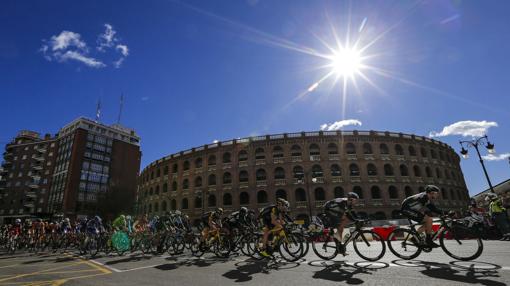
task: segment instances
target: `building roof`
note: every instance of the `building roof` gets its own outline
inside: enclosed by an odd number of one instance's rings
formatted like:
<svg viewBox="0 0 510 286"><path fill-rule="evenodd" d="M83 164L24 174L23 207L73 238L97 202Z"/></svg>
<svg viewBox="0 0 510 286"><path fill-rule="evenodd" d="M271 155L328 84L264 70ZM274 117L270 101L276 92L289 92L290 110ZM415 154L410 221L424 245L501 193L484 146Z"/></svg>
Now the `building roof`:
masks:
<svg viewBox="0 0 510 286"><path fill-rule="evenodd" d="M499 191L502 192L506 190L510 190L510 179L507 179L493 186L495 192L498 193ZM485 196L487 193L491 192L490 188L487 189L473 196L474 199Z"/></svg>

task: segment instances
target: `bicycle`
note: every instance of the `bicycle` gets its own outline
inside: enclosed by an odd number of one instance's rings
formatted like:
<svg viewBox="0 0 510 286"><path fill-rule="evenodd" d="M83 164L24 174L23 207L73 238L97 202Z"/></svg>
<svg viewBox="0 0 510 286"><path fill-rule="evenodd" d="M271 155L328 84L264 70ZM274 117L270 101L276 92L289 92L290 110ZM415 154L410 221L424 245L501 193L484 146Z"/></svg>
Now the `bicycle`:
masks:
<svg viewBox="0 0 510 286"><path fill-rule="evenodd" d="M346 256L346 248L348 244L352 242L354 249L358 256L368 261L376 261L382 258L386 251L386 245L383 238L378 234L372 230L362 228L371 221L367 220L360 220L353 223L355 227L354 231L347 235L345 242L338 241L334 236L334 227L326 227L310 235L312 242L312 248L315 254L322 259L327 260L332 260L340 253Z"/></svg>
<svg viewBox="0 0 510 286"><path fill-rule="evenodd" d="M305 245L304 247L305 240L303 236L297 231L292 231L292 227L288 224L282 225L282 229L271 230L265 252L274 258L274 254L277 250L281 257L285 260L289 262L294 262L298 260L304 256ZM257 257L260 258L265 257L260 253L262 252L256 245L262 245L262 234L259 232L258 237L257 244L254 246L257 253Z"/></svg>
<svg viewBox="0 0 510 286"><path fill-rule="evenodd" d="M472 260L477 258L483 253L483 245L482 240L478 234L460 221L445 216L441 216L439 229L432 236L433 240L439 239L440 246L447 255L457 260L466 261ZM429 252L433 250L425 242L425 238L419 234L415 227L421 223L415 223L409 218L409 228L399 227L394 229L388 236L387 243L391 252L399 258L409 260L418 257L422 252Z"/></svg>

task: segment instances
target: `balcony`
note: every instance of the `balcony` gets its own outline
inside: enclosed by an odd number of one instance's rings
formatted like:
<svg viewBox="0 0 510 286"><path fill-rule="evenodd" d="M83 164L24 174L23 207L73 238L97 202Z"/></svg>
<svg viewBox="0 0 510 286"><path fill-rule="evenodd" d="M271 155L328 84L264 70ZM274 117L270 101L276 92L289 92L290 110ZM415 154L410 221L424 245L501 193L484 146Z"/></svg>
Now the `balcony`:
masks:
<svg viewBox="0 0 510 286"><path fill-rule="evenodd" d="M347 154L347 159L350 160L357 160L357 155L355 154Z"/></svg>
<svg viewBox="0 0 510 286"><path fill-rule="evenodd" d="M317 178L312 178L312 183L317 184L323 184L325 182L324 177L315 177Z"/></svg>
<svg viewBox="0 0 510 286"><path fill-rule="evenodd" d="M41 155L35 154L32 156L32 160L33 159L40 162L44 161L44 157Z"/></svg>
<svg viewBox="0 0 510 286"><path fill-rule="evenodd" d="M23 205L24 207L31 208L35 207L35 205L33 201L27 201L29 202L24 202Z"/></svg>
<svg viewBox="0 0 510 286"><path fill-rule="evenodd" d="M32 169L37 170L43 170L43 166L39 164L34 164L33 166L32 164Z"/></svg>
<svg viewBox="0 0 510 286"><path fill-rule="evenodd" d="M266 164L266 160L264 159L256 159L255 161L255 165L264 165Z"/></svg>
<svg viewBox="0 0 510 286"><path fill-rule="evenodd" d="M216 169L216 165L210 165L212 166L208 166L208 172L215 171Z"/></svg>
<svg viewBox="0 0 510 286"><path fill-rule="evenodd" d="M304 184L304 180L302 179L294 178L293 180L293 184L297 185L298 184Z"/></svg>
<svg viewBox="0 0 510 286"><path fill-rule="evenodd" d="M182 176L189 176L189 170L185 170L187 171L183 171Z"/></svg>
<svg viewBox="0 0 510 286"><path fill-rule="evenodd" d="M404 155L395 155L395 159L399 161L405 161L405 159Z"/></svg>
<svg viewBox="0 0 510 286"><path fill-rule="evenodd" d="M223 170L232 168L232 163L224 163L222 167Z"/></svg>
<svg viewBox="0 0 510 286"><path fill-rule="evenodd" d="M391 159L389 155L385 154L381 154L381 160L386 161L390 161Z"/></svg>
<svg viewBox="0 0 510 286"><path fill-rule="evenodd" d="M376 159L375 158L372 154L365 154L364 157L364 159L368 161L372 161Z"/></svg>
<svg viewBox="0 0 510 286"><path fill-rule="evenodd" d="M382 206L383 204L383 200L381 199L371 199L370 201L370 205L373 206Z"/></svg>
<svg viewBox="0 0 510 286"><path fill-rule="evenodd" d="M296 208L307 208L308 206L308 202L306 201L299 201L301 202L296 202Z"/></svg>
<svg viewBox="0 0 510 286"><path fill-rule="evenodd" d="M320 155L310 155L310 161L319 161L321 160Z"/></svg>
<svg viewBox="0 0 510 286"><path fill-rule="evenodd" d="M3 155L5 159L12 159L13 157L13 153L11 152L4 152Z"/></svg>
<svg viewBox="0 0 510 286"><path fill-rule="evenodd" d="M365 201L364 199L360 199L358 200L357 201L356 206L364 207L365 205Z"/></svg>
<svg viewBox="0 0 510 286"><path fill-rule="evenodd" d="M267 181L265 180L260 180L256 181L256 186L259 187L263 187L267 186Z"/></svg>
<svg viewBox="0 0 510 286"><path fill-rule="evenodd" d="M300 156L292 156L291 158L291 162L302 162L302 157Z"/></svg>
<svg viewBox="0 0 510 286"><path fill-rule="evenodd" d="M249 184L249 182L240 182L239 184L239 188L248 188Z"/></svg>
<svg viewBox="0 0 510 286"><path fill-rule="evenodd" d="M286 179L275 179L275 186L281 186L286 185L287 181L286 183Z"/></svg>
<svg viewBox="0 0 510 286"><path fill-rule="evenodd" d="M238 166L241 167L247 167L248 165L248 161L239 161L239 162Z"/></svg>
<svg viewBox="0 0 510 286"><path fill-rule="evenodd" d="M361 179L359 175L357 176L352 176L350 177L350 181L353 183L357 183L361 182Z"/></svg>
<svg viewBox="0 0 510 286"><path fill-rule="evenodd" d="M47 151L46 147L43 146L43 147L36 146L35 150L39 152L44 153Z"/></svg>
<svg viewBox="0 0 510 286"><path fill-rule="evenodd" d="M315 208L322 208L324 205L326 201L325 200L321 200L319 201L315 201Z"/></svg>
<svg viewBox="0 0 510 286"><path fill-rule="evenodd" d="M329 161L339 161L340 159L340 155L338 154L329 154L328 157Z"/></svg>
<svg viewBox="0 0 510 286"><path fill-rule="evenodd" d="M278 157L280 158L273 158L273 163L276 164L281 164L285 162L285 159L282 157Z"/></svg>
<svg viewBox="0 0 510 286"><path fill-rule="evenodd" d="M200 173L203 171L203 168L201 167L196 168L194 169L194 173L197 173L195 174Z"/></svg>
<svg viewBox="0 0 510 286"><path fill-rule="evenodd" d="M38 189L39 187L39 181L32 181L34 182L30 182L30 184L28 186L29 188L34 189Z"/></svg>
<svg viewBox="0 0 510 286"><path fill-rule="evenodd" d="M4 161L2 164L2 167L7 169L11 167L12 166L12 162L10 161L6 161L8 160Z"/></svg>
<svg viewBox="0 0 510 286"><path fill-rule="evenodd" d="M342 177L338 176L334 176L336 177L332 177L332 183L342 183L344 181Z"/></svg>
<svg viewBox="0 0 510 286"><path fill-rule="evenodd" d="M29 191L25 193L26 197L30 198L35 199L37 196L36 192L32 191Z"/></svg>
<svg viewBox="0 0 510 286"><path fill-rule="evenodd" d="M224 185L222 186L224 190L228 190L232 189L232 184L230 183L224 183L226 184L222 184Z"/></svg>
<svg viewBox="0 0 510 286"><path fill-rule="evenodd" d="M386 176L385 179L386 182L390 182L392 183L396 182L396 180L394 176Z"/></svg>
<svg viewBox="0 0 510 286"><path fill-rule="evenodd" d="M401 204L401 200L397 199L391 199L390 201L390 205L393 206L400 206Z"/></svg>

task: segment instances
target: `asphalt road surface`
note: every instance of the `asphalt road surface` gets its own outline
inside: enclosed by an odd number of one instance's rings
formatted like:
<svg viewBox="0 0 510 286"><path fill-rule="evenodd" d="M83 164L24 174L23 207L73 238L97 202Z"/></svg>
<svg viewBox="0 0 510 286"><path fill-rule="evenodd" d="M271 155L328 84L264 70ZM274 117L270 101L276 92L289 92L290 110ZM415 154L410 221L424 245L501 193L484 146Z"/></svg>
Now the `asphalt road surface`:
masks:
<svg viewBox="0 0 510 286"><path fill-rule="evenodd" d="M317 258L311 248L306 258L295 263L287 263L280 261L256 261L243 256L236 256L226 259L217 258L210 253L201 258L195 258L188 255L172 256L165 255L157 256L138 253L121 256L116 255L86 259L70 253L64 254L45 253L37 255L26 253L18 253L14 255L0 254L0 285L30 285L34 286L53 285L200 285L217 285L339 285L343 284L364 285L492 285L497 286L510 284L510 242L485 241L483 255L476 260L469 262L456 261L445 255L441 249L435 249L429 253L422 253L417 259L409 261L400 260L387 251L385 256L378 262L372 263L365 262L354 253L353 249L348 247L348 257L339 256L333 261L323 261Z"/></svg>

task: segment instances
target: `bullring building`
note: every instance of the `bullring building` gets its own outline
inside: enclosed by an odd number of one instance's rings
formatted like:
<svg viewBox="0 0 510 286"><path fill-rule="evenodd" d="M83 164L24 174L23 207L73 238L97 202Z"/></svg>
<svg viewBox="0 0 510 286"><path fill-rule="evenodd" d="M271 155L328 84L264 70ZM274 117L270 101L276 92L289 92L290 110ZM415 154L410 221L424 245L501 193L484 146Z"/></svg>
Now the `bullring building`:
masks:
<svg viewBox="0 0 510 286"><path fill-rule="evenodd" d="M459 157L451 147L444 143L425 137L408 134L372 131L318 131L259 136L213 143L172 154L151 163L140 173L137 196L137 212L141 214L158 215L170 210L178 209L197 219L203 212L222 207L228 212L245 206L251 209L259 209L272 203L280 196L290 201L292 215L301 219L305 219L320 212L325 201L338 197L342 197L352 190L360 195L357 211L373 219L384 219L397 218L401 203L404 198L421 191L426 184L436 184L441 190L438 206L445 209L458 210L465 208L470 200L459 162Z"/></svg>

